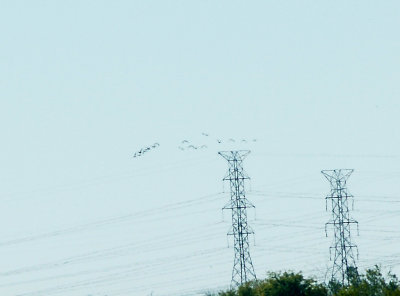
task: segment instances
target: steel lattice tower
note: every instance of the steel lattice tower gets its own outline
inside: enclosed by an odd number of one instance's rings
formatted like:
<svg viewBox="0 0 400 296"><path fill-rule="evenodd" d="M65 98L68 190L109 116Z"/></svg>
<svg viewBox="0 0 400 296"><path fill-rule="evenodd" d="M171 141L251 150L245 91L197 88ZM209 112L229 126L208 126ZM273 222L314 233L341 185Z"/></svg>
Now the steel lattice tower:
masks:
<svg viewBox="0 0 400 296"><path fill-rule="evenodd" d="M232 274L232 286L236 287L246 282L257 279L255 273L249 250L249 235L254 233L248 224L247 217L247 208L250 207L254 208L254 205L249 202L245 196L245 181L250 179L244 171L242 161L251 152L247 150L242 150L240 151L227 151L219 152L219 154L227 160L229 164L229 169L224 181L229 181L230 185L230 202L222 209L230 209L232 213L232 228L228 233L228 235L232 235L234 239L234 251L235 255L234 260L234 264Z"/></svg>
<svg viewBox="0 0 400 296"><path fill-rule="evenodd" d="M357 258L358 256L358 250L356 245L351 242L351 225L356 223L358 231L358 222L350 217L348 203L348 199L354 197L348 193L346 184L347 180L354 170L350 169L339 169L337 170L323 170L322 173L327 179L330 182L331 188L330 194L326 197L326 202L328 205L328 200L331 200L332 219L325 225L325 231L327 231L327 225L333 225L334 233L334 241L330 249L330 255L334 249L334 258L331 279L339 281L344 285L348 285L350 273L357 273L356 261L353 253L353 249L357 249Z"/></svg>

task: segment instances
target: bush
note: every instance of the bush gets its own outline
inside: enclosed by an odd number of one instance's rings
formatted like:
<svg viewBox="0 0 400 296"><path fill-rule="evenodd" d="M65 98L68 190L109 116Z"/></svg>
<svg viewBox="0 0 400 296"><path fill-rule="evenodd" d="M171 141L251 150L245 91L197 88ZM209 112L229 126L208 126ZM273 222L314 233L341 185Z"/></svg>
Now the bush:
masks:
<svg viewBox="0 0 400 296"><path fill-rule="evenodd" d="M390 273L384 278L379 267L375 266L374 268L368 269L364 275L359 275L356 271L349 275L349 280L350 284L347 286L336 281L332 281L327 285L324 283L319 283L315 280L311 278L306 278L300 273L287 272L279 273L269 273L267 279L253 281L242 285L236 290L221 291L216 295L221 296L400 296L400 283L398 279L395 275Z"/></svg>

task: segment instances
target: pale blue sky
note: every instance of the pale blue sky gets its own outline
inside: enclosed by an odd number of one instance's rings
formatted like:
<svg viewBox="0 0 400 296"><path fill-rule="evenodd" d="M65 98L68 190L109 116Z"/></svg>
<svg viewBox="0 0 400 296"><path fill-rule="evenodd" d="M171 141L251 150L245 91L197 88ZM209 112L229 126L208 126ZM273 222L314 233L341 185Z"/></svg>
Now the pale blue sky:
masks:
<svg viewBox="0 0 400 296"><path fill-rule="evenodd" d="M293 269L319 274L329 265L328 250L331 238L324 238L323 223L329 219L323 199L330 187L319 170L345 167L354 168L350 190L360 202L354 217L360 221L361 236L355 239L360 249L360 266L379 263L399 269L399 261L389 263L398 249L399 233L392 223L398 222L400 162L399 107L400 83L399 1L36 1L1 1L0 6L0 133L2 137L0 155L0 197L2 201L0 240L0 290L2 295L61 295L147 295L153 291L155 296L229 285L233 249L226 249L226 232L229 227L229 218L222 224L220 209L228 199L228 195L213 195L221 191L226 165L216 154L220 149L251 149L245 167L253 179L252 189L263 191L266 196L248 195L257 207L257 217L261 222L254 221L257 245L252 249L256 271L261 278L266 270ZM209 145L207 150L182 152L176 148L184 138ZM249 145L217 145L215 138L258 139ZM132 159L133 152L158 141L162 146L140 158ZM130 216L121 222L98 222L146 210L143 219ZM183 209L168 208L158 211L153 209L183 201ZM63 264L73 257L86 258L82 263ZM214 196L194 204L188 201L209 194ZM388 202L367 201L385 196ZM127 246L127 251L115 252L118 246ZM181 288L176 283L183 278L188 278ZM302 195L322 198L301 200ZM298 232L298 222L308 234ZM129 246L140 241L148 246ZM201 137L202 132L211 133L209 138ZM101 286L95 282L105 276ZM304 267L312 260L313 266Z"/></svg>

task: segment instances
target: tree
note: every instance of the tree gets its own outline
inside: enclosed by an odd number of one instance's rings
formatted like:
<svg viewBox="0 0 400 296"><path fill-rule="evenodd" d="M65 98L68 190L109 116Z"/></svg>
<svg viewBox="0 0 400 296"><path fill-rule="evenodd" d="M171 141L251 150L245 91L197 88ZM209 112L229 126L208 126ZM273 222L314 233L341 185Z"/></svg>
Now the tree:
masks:
<svg viewBox="0 0 400 296"><path fill-rule="evenodd" d="M350 285L347 287L343 287L334 295L343 296L400 296L400 283L397 277L389 272L386 279L382 274L379 266L376 266L372 269L368 269L365 275L360 275L356 277L352 277L350 281Z"/></svg>
<svg viewBox="0 0 400 296"><path fill-rule="evenodd" d="M283 273L269 273L267 279L263 280L249 282L240 286L236 291L228 291L220 292L217 296L327 296L327 288L322 284L318 284L314 279L305 279L301 273L285 272Z"/></svg>
<svg viewBox="0 0 400 296"><path fill-rule="evenodd" d="M219 292L217 296L400 296L400 283L398 279L394 274L388 273L386 277L382 275L380 268L376 265L374 268L366 270L366 273L361 275L355 270L349 271L349 280L350 284L348 286L336 281L332 281L327 285L323 283L319 283L311 278L306 278L300 273L287 272L279 273L269 273L266 279L249 282L242 285L236 290L231 290Z"/></svg>

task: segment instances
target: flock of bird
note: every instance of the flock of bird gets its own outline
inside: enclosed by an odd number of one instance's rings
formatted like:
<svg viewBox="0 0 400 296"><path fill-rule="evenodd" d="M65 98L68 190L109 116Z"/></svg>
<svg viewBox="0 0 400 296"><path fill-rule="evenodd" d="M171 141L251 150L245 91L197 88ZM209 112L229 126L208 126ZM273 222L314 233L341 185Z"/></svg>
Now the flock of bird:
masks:
<svg viewBox="0 0 400 296"><path fill-rule="evenodd" d="M156 148L160 146L160 144L158 143L154 143L154 144L148 147L143 148L136 152L135 152L133 156L134 158L139 157L143 155L147 152Z"/></svg>
<svg viewBox="0 0 400 296"><path fill-rule="evenodd" d="M193 145L195 144L189 142L189 140L183 140L178 147L178 149L182 151L187 150L193 150L204 149L208 148L208 146L204 144L200 145ZM249 140L247 139L236 139L230 138L226 140L223 140L219 138L214 139L214 141L219 144L228 143L244 143L255 142L258 140L256 139ZM209 137L211 136L207 133L203 132L201 135L205 137Z"/></svg>
<svg viewBox="0 0 400 296"><path fill-rule="evenodd" d="M179 149L183 151L186 150L192 150L203 149L207 148L207 145L204 145L196 146L192 144L187 140L183 140L178 148Z"/></svg>
<svg viewBox="0 0 400 296"><path fill-rule="evenodd" d="M258 140L256 139L236 139L232 138L226 139L224 140L220 138L217 138L213 139L208 133L202 132L201 135L208 138L213 142L218 144L231 143L246 143L255 142ZM188 140L182 140L177 148L182 151L189 150L198 150L207 149L208 145L204 144L198 145L192 143ZM158 143L154 143L153 145L146 147L145 147L134 153L133 158L136 158L142 156L146 153L159 147L161 145Z"/></svg>

